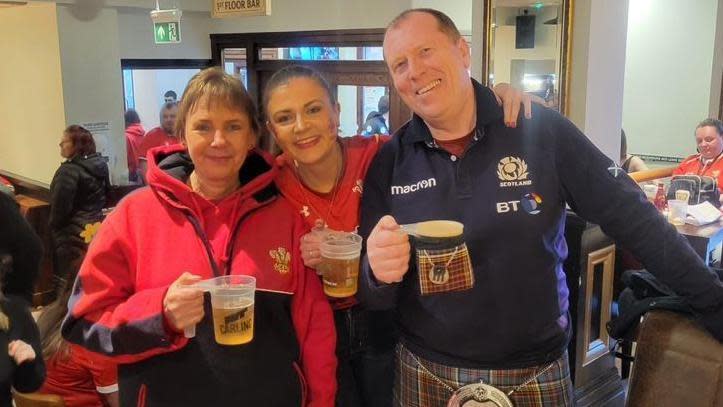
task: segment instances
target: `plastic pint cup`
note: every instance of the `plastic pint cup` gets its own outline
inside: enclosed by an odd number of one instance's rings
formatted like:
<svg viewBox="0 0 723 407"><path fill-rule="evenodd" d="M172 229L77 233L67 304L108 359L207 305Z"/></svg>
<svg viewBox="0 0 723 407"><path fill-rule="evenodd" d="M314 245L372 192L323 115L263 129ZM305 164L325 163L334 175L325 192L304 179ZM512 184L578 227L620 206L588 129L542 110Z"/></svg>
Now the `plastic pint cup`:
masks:
<svg viewBox="0 0 723 407"><path fill-rule="evenodd" d="M204 282L210 292L213 318L214 332L216 342L223 345L239 345L247 343L253 339L254 323L254 300L256 279L252 276L240 275L229 275L208 280Z"/></svg>
<svg viewBox="0 0 723 407"><path fill-rule="evenodd" d="M669 214L669 220L672 224L677 225L684 225L687 214L688 204L688 200L674 200L668 200Z"/></svg>
<svg viewBox="0 0 723 407"><path fill-rule="evenodd" d="M318 267L322 275L323 287L325 294L331 297L342 298L354 295L357 291L357 286L359 270L359 263L362 239L360 236L354 233L340 232L333 232L326 235L321 242L320 249L322 259L321 263Z"/></svg>

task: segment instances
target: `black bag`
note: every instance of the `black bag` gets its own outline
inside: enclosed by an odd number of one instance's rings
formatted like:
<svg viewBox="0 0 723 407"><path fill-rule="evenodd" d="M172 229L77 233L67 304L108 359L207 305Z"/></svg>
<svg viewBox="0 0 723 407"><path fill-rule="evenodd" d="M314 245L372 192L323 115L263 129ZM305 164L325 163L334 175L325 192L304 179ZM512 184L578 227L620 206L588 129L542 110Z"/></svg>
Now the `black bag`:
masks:
<svg viewBox="0 0 723 407"><path fill-rule="evenodd" d="M721 207L719 198L720 194L716 179L708 176L690 175L676 175L671 178L670 186L668 190L667 200L675 199L675 191L680 190L686 190L690 192L689 205L695 205L707 201L714 205L717 208Z"/></svg>
<svg viewBox="0 0 723 407"><path fill-rule="evenodd" d="M686 300L679 296L667 286L655 278L652 274L645 270L629 270L624 272L621 278L626 287L621 293L618 299L619 315L605 324L611 337L618 339L624 339L631 340L640 319L647 312L654 309L663 309L692 315L693 312Z"/></svg>

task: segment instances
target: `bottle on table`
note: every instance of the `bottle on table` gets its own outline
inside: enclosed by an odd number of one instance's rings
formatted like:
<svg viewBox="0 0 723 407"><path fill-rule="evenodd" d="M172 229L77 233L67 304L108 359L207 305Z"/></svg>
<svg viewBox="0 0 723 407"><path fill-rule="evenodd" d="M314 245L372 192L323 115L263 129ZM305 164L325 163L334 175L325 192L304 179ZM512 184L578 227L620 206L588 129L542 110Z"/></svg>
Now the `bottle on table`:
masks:
<svg viewBox="0 0 723 407"><path fill-rule="evenodd" d="M654 200L654 204L656 208L660 211L664 211L667 206L667 202L664 185L661 181L658 184L656 195Z"/></svg>

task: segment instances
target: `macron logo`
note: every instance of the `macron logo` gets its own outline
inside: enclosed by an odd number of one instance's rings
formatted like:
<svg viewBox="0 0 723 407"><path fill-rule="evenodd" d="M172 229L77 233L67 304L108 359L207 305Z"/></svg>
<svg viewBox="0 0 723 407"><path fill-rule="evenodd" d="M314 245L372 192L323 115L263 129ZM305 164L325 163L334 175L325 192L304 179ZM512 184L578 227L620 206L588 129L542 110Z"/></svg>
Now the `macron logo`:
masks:
<svg viewBox="0 0 723 407"><path fill-rule="evenodd" d="M430 178L428 179L419 181L413 184L400 186L395 185L391 186L391 194L394 195L407 194L411 192L415 192L421 189L431 188L436 186L436 178Z"/></svg>

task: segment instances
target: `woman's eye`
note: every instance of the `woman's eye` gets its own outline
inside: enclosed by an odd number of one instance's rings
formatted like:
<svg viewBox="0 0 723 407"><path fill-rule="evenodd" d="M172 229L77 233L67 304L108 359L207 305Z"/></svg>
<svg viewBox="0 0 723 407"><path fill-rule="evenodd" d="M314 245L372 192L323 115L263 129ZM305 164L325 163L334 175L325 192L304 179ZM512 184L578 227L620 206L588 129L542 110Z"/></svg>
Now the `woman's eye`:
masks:
<svg viewBox="0 0 723 407"><path fill-rule="evenodd" d="M241 124L235 123L233 124L228 125L228 130L231 131L240 131L242 128Z"/></svg>
<svg viewBox="0 0 723 407"><path fill-rule="evenodd" d="M279 124L287 124L291 122L292 120L292 116L290 115L281 115L275 117L275 122Z"/></svg>
<svg viewBox="0 0 723 407"><path fill-rule="evenodd" d="M321 106L313 106L308 109L308 112L313 114L316 113L320 112L322 110Z"/></svg>
<svg viewBox="0 0 723 407"><path fill-rule="evenodd" d="M205 132L209 130L210 128L210 126L206 124L197 124L194 128L195 131L201 132Z"/></svg>

